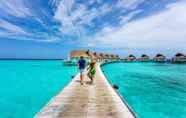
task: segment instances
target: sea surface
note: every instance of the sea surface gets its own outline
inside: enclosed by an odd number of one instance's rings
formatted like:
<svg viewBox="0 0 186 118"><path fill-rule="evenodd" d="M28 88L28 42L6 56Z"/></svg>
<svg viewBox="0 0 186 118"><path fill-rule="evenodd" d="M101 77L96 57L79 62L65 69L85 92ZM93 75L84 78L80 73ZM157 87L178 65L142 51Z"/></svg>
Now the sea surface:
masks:
<svg viewBox="0 0 186 118"><path fill-rule="evenodd" d="M119 86L119 92L121 95L137 115L140 118L186 118L186 65L182 64L168 64L148 63L112 63L114 64L109 64L102 67L106 76L112 84L115 84Z"/></svg>
<svg viewBox="0 0 186 118"><path fill-rule="evenodd" d="M31 118L54 96L70 82L72 76L76 74L78 70L74 67L66 67L62 65L64 61L56 60L21 60L0 60L0 118Z"/></svg>

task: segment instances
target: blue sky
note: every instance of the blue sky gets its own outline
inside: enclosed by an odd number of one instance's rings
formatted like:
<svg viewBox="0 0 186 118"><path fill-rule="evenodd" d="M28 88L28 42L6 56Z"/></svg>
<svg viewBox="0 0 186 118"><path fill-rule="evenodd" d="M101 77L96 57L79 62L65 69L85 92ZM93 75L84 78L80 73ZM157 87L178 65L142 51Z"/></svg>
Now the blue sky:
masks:
<svg viewBox="0 0 186 118"><path fill-rule="evenodd" d="M168 56L173 56L177 51L186 53L186 8L186 0L110 0L0 0L0 58L63 58L67 57L70 50L79 49L91 49L96 51L120 54L122 57L132 53L138 56L144 53L154 56L157 53L161 52Z"/></svg>

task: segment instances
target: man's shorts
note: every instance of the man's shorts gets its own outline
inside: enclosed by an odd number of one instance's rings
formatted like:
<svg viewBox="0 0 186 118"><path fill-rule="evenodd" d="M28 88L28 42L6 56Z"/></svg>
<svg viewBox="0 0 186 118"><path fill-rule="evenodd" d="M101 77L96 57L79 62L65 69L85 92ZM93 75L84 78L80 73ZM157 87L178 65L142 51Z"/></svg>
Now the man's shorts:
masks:
<svg viewBox="0 0 186 118"><path fill-rule="evenodd" d="M83 74L84 74L84 69L80 69L80 73Z"/></svg>

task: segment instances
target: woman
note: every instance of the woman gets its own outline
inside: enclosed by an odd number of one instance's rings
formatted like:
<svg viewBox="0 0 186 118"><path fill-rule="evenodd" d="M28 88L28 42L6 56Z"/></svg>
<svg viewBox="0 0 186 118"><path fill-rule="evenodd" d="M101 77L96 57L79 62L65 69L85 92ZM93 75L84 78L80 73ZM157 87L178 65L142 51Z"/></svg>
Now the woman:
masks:
<svg viewBox="0 0 186 118"><path fill-rule="evenodd" d="M91 83L92 84L96 73L96 69L95 66L96 62L95 61L91 61L91 62L88 67L87 69L88 71L88 76L91 80L90 84Z"/></svg>

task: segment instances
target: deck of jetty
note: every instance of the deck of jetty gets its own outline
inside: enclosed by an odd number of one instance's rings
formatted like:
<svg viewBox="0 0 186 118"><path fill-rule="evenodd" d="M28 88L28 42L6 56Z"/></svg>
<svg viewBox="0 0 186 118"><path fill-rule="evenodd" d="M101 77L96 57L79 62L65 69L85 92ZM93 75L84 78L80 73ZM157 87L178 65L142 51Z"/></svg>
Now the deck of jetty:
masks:
<svg viewBox="0 0 186 118"><path fill-rule="evenodd" d="M135 118L134 114L130 111L126 104L122 101L118 94L114 90L106 79L101 70L99 64L97 64L97 70L96 79L93 85L90 85L89 82L90 80L86 77L84 85L80 85L79 78L79 74L70 82L68 86L67 86L56 96L34 117L39 118Z"/></svg>

